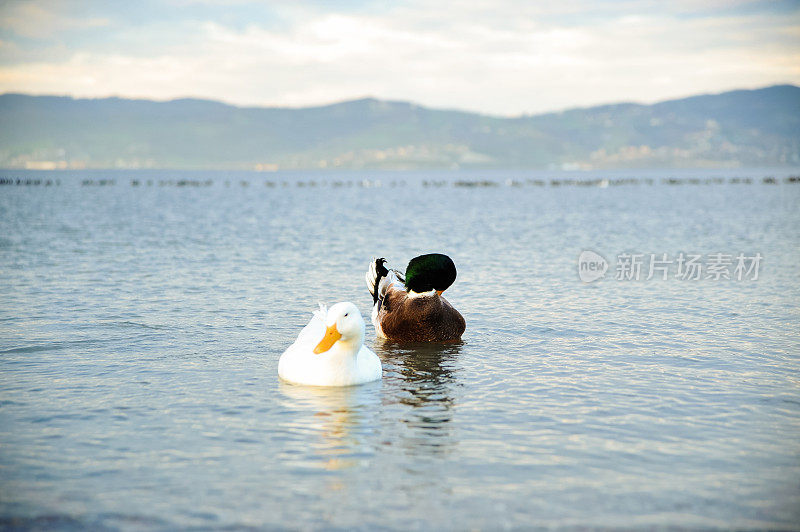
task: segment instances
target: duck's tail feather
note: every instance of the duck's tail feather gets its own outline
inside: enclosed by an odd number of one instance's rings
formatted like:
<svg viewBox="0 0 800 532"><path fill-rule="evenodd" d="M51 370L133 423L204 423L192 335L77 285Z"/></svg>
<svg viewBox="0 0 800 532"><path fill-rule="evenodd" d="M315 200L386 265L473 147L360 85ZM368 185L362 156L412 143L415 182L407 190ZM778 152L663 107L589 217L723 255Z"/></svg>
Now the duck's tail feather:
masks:
<svg viewBox="0 0 800 532"><path fill-rule="evenodd" d="M367 271L365 277L367 287L373 298L373 304L377 303L379 296L379 289L381 280L388 275L389 271L385 266L386 260L385 258L373 258Z"/></svg>
<svg viewBox="0 0 800 532"><path fill-rule="evenodd" d="M327 306L321 302L319 302L319 309L312 311L313 314L324 323L325 323L327 315L327 310L328 312Z"/></svg>

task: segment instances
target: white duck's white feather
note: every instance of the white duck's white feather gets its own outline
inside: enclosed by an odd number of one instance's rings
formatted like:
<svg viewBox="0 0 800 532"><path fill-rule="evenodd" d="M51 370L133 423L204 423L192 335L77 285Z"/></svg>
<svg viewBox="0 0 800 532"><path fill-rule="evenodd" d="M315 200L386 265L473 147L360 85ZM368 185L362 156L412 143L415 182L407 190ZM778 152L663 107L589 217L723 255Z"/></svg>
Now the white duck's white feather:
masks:
<svg viewBox="0 0 800 532"><path fill-rule="evenodd" d="M280 378L291 383L320 386L347 386L379 380L382 374L381 362L375 353L363 345L364 335L364 321L358 309L351 303L338 303L327 310L322 303L308 324L303 328L295 341L282 355L279 361L278 370ZM315 355L314 350L326 334L326 328L335 323L342 326L342 336L329 350Z"/></svg>

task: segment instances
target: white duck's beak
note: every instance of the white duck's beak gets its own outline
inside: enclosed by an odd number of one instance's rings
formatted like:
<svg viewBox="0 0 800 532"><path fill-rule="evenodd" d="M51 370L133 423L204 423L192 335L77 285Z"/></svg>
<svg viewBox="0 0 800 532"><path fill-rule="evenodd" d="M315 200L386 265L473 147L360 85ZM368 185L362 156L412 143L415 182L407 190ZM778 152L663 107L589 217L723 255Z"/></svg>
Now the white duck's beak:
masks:
<svg viewBox="0 0 800 532"><path fill-rule="evenodd" d="M326 332L323 338L315 348L313 352L316 354L320 354L329 350L334 344L334 343L340 339L342 335L339 332L336 326L336 323L334 323L327 327Z"/></svg>

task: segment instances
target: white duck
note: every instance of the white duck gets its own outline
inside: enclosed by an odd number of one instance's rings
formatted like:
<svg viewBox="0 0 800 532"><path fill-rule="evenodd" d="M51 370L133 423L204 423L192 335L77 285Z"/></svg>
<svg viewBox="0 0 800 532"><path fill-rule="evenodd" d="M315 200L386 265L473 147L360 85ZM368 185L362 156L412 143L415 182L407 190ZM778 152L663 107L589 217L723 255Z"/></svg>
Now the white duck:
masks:
<svg viewBox="0 0 800 532"><path fill-rule="evenodd" d="M354 304L347 302L334 304L329 310L320 303L320 309L314 312L314 316L300 333L297 339L280 357L278 368L279 377L286 381L297 384L321 386L343 386L356 385L381 379L382 369L380 360L375 353L363 345L365 334L365 323L359 310Z"/></svg>

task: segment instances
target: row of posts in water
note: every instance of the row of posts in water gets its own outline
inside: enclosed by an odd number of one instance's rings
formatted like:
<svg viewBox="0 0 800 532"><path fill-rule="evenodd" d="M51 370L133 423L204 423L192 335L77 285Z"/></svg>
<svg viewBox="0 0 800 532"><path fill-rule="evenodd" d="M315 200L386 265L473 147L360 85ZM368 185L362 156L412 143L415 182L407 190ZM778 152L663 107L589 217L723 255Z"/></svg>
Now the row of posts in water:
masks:
<svg viewBox="0 0 800 532"><path fill-rule="evenodd" d="M657 183L668 185L694 185L749 184L759 183L776 185L781 182L793 184L800 183L800 176L790 176L782 178L768 176L758 179L749 177L665 178L632 178L560 179L510 179L499 181L483 179L473 180L423 180L419 183L424 187L488 188L505 186L516 187L532 186L543 187L575 186L604 188L609 186L632 185L653 185ZM392 188L408 186L405 180L392 180L388 181L364 179L363 180L279 181L264 181L263 185L269 188L304 187L333 187ZM134 187L170 186L175 187L209 187L215 184L215 180L168 179L148 180L130 179L129 184ZM61 186L61 179L17 178L0 177L0 185L33 186ZM111 179L82 179L81 186L117 186L117 179ZM232 181L225 180L224 186L250 187L254 183L247 180Z"/></svg>

